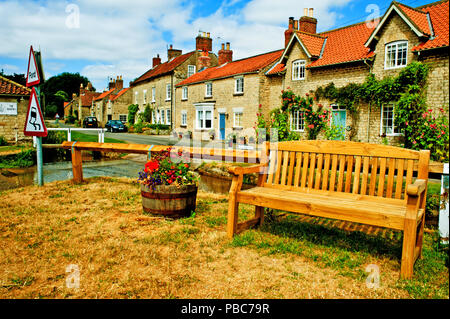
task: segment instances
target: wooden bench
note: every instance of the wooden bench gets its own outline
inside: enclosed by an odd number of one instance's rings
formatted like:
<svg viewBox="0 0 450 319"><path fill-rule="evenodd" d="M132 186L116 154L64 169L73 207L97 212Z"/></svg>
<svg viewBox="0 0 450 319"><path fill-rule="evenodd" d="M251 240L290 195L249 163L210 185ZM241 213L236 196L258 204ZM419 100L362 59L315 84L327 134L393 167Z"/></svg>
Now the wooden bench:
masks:
<svg viewBox="0 0 450 319"><path fill-rule="evenodd" d="M303 214L359 223L403 231L403 242L400 278L412 278L414 261L421 256L425 215L425 209L430 152L426 150L422 151L415 151L397 147L354 142L334 141L293 141L269 144L267 155L268 161L255 166L230 168L233 178L229 193L229 205L227 231L229 237L250 227L262 223L264 218L264 207ZM238 223L239 203L255 205L255 217L245 222ZM260 173L256 187L241 191L244 174Z"/></svg>

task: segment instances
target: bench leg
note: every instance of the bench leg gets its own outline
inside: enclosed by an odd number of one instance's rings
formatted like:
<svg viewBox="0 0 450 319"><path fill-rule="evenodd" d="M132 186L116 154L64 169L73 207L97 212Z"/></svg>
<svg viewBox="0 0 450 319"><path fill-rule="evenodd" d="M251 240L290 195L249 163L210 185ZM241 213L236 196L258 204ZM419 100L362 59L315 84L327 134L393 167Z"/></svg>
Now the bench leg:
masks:
<svg viewBox="0 0 450 319"><path fill-rule="evenodd" d="M259 220L259 225L260 227L263 223L264 219L264 207L259 206L255 206L255 218L258 218Z"/></svg>
<svg viewBox="0 0 450 319"><path fill-rule="evenodd" d="M423 238L424 230L425 218L425 214L423 214L420 226L419 227L416 243L416 246L418 250L418 258L421 258L422 256Z"/></svg>
<svg viewBox="0 0 450 319"><path fill-rule="evenodd" d="M410 279L413 274L413 268L415 260L415 253L417 234L417 224L416 220L410 219L406 219L405 224L403 236L403 244L401 262L401 270L400 275L401 279Z"/></svg>
<svg viewBox="0 0 450 319"><path fill-rule="evenodd" d="M227 230L227 234L228 238L232 239L234 235L237 231L237 224L238 218L239 204L236 200L235 196L230 196L229 201L228 215Z"/></svg>

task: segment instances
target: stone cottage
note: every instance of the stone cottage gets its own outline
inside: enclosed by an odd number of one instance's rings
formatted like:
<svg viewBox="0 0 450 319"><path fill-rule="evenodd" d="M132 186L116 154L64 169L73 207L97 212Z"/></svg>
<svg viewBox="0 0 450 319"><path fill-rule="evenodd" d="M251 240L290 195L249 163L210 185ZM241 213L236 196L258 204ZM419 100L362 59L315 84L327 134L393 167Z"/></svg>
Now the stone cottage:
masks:
<svg viewBox="0 0 450 319"><path fill-rule="evenodd" d="M99 125L104 126L108 120L120 120L124 122L127 122L128 107L132 101L130 88L123 88L123 77L118 75L116 79L111 78L107 90L100 94L92 100L92 103L90 115L96 117Z"/></svg>
<svg viewBox="0 0 450 319"><path fill-rule="evenodd" d="M190 131L195 139L207 140L212 139L225 140L234 136L248 139L256 134L254 129L257 112L268 113L270 106L269 100L275 101L279 96L281 81L270 83L271 79L265 75L266 71L279 60L283 51L279 50L233 61L229 43L222 44L222 48L219 52L219 66L209 68L195 74L176 85L176 99L174 124L173 129L180 135Z"/></svg>
<svg viewBox="0 0 450 319"><path fill-rule="evenodd" d="M22 85L21 85L2 76L0 76L0 136L2 136L8 141L12 141L16 142L27 139L32 139L25 136L23 132L24 131L26 115L28 108L29 101L31 90Z"/></svg>
<svg viewBox="0 0 450 319"><path fill-rule="evenodd" d="M298 20L289 17L289 26L285 33L285 48L278 62L265 74L269 77L280 79L282 89L291 88L296 95L303 96L314 92L318 87L325 86L332 82L339 88L351 83L362 83L371 72L378 79L396 75L413 60L431 64L431 70L428 77L427 102L431 108L436 109L449 106L449 0L432 3L415 9L397 2L393 2L382 17L378 20L359 23L345 27L320 33L316 32L317 20L313 16L313 9L304 9L304 15ZM402 134L397 130L394 117L395 101L376 108L369 105L360 105L358 123L353 123L345 107L325 101L326 106L330 107L333 115L332 122L341 128L348 138L353 125L358 125L353 139L361 142L380 143L387 140L391 144L399 144ZM291 114L291 129L304 135L305 125L302 112L296 110L296 114ZM280 106L280 100L275 99L270 102L275 107Z"/></svg>
<svg viewBox="0 0 450 319"><path fill-rule="evenodd" d="M152 110L152 123L158 123L172 125L173 121L174 107L175 102L174 93L176 84L203 69L218 65L217 55L212 52L212 39L209 32L203 32L196 37L196 43L195 50L184 54L183 55L182 50L175 49L170 45L167 52L167 61L162 63L159 55L153 58L153 63L152 68L130 83L132 98L132 103L139 105L139 113L144 111L148 104Z"/></svg>

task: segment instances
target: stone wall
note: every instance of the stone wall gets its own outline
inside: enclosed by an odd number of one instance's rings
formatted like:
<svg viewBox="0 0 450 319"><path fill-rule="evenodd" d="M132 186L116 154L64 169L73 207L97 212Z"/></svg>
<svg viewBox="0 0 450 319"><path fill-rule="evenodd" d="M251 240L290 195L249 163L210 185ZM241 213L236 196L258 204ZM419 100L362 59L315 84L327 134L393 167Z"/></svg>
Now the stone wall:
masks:
<svg viewBox="0 0 450 319"><path fill-rule="evenodd" d="M303 96L307 93L311 93L321 86L325 86L332 82L338 87L342 87L350 83L362 83L371 71L378 80L388 76L397 76L404 68L385 69L385 45L394 41L408 40L408 50L407 63L414 61L419 61L430 64L431 68L428 80L427 95L428 106L436 110L441 107L449 105L449 59L448 50L432 50L418 54L411 52L411 48L419 43L419 38L403 20L394 12L378 34L379 40L374 47L375 58L367 64L360 62L349 63L326 67L307 69L305 80L292 80L292 64L295 60L302 59L306 60L307 65L310 61L301 47L297 42L288 53L286 65L286 72L282 80L282 89L292 89L295 94ZM380 132L381 120L381 107L362 103L359 107L358 119L354 122L347 110L346 127L358 127L352 140L373 143L388 143L392 145L400 145L403 140L403 136L381 136ZM327 107L331 106L331 101L321 100L320 103ZM270 104L278 105L276 97L272 95ZM349 131L346 131L346 139L349 139ZM319 137L323 138L323 134Z"/></svg>
<svg viewBox="0 0 450 319"><path fill-rule="evenodd" d="M15 97L0 96L0 102L17 102L17 115L0 115L0 136L3 136L6 140L11 141L31 140L33 138L25 136L23 132L25 125L26 113L28 109L29 97L24 97L23 99Z"/></svg>
<svg viewBox="0 0 450 319"><path fill-rule="evenodd" d="M225 138L233 133L239 136L254 136L254 128L256 121L256 114L259 110L260 98L260 84L263 74L254 73L243 75L244 79L244 94L235 94L235 77L213 80L212 83L212 97L205 97L205 82L188 85L188 100L182 100L182 87L176 89L176 108L175 115L174 130L178 132L184 132L189 131L193 132L194 136L200 136L203 140L209 138L209 133L210 129L201 130L196 128L196 106L205 103L213 105L213 127L217 137L219 133L219 114L222 113L226 115L225 124ZM242 112L241 127L234 127L234 112ZM186 112L187 116L187 126L181 126L181 114Z"/></svg>
<svg viewBox="0 0 450 319"><path fill-rule="evenodd" d="M168 110L175 109L175 85L187 78L188 65L196 65L196 73L199 69L198 58L200 52L196 51L184 62L180 65L170 74L162 75L140 83L132 87L132 104L139 104L139 112L143 112L148 103L154 112L164 110L165 118ZM172 100L166 100L166 84L171 84ZM211 58L211 66L217 66L217 56L213 53L209 53L209 57ZM155 102L152 101L152 88L155 88ZM173 110L171 115L173 123L174 120L174 113ZM146 90L146 101L144 101L144 90ZM136 99L136 91L137 93L137 102ZM165 120L164 124L168 124Z"/></svg>

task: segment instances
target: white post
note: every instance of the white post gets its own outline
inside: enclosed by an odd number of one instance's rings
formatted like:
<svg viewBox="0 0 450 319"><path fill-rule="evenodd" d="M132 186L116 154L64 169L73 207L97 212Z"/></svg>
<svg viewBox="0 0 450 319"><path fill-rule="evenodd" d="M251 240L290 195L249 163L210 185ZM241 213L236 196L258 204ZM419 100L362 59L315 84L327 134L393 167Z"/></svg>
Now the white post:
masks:
<svg viewBox="0 0 450 319"><path fill-rule="evenodd" d="M440 202L439 223L439 231L442 244L449 245L449 163L444 163L443 173L441 177L441 193Z"/></svg>
<svg viewBox="0 0 450 319"><path fill-rule="evenodd" d="M71 138L71 129L69 128L67 129L68 135L68 141L72 141Z"/></svg>

